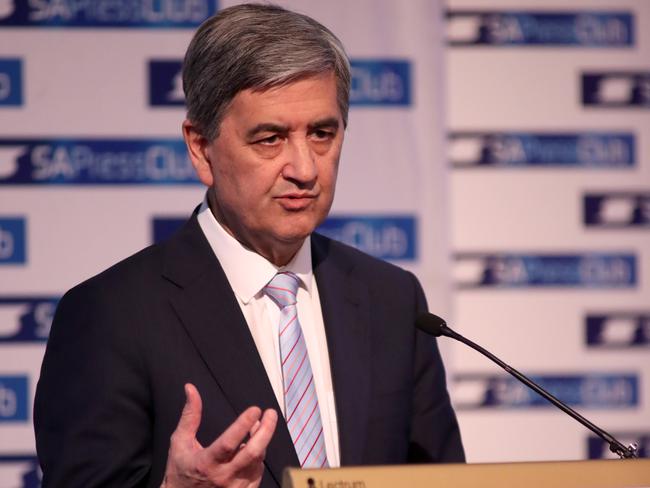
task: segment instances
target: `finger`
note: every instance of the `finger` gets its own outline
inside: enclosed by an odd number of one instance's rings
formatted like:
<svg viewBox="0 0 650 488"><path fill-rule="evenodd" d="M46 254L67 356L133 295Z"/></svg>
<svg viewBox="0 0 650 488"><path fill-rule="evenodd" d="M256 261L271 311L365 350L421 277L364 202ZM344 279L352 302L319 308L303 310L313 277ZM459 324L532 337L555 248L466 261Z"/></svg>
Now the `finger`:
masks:
<svg viewBox="0 0 650 488"><path fill-rule="evenodd" d="M278 415L276 411L272 409L268 409L264 413L256 431L241 450L237 454L233 459L233 469L239 470L253 463L260 462L264 459L267 447L271 440L276 428L278 419Z"/></svg>
<svg viewBox="0 0 650 488"><path fill-rule="evenodd" d="M207 453L217 462L222 462L229 461L237 451L245 438L260 417L261 411L259 407L249 407L209 446L206 449Z"/></svg>
<svg viewBox="0 0 650 488"><path fill-rule="evenodd" d="M253 425L249 431L248 436L248 437L252 437L259 428L259 427L261 424L259 420L257 420ZM244 442L240 444L239 449L241 449L247 444Z"/></svg>
<svg viewBox="0 0 650 488"><path fill-rule="evenodd" d="M202 401L199 393L195 386L189 383L184 386L186 401L181 414L175 433L180 439L189 439L194 440L201 421L202 409Z"/></svg>
<svg viewBox="0 0 650 488"><path fill-rule="evenodd" d="M249 435L252 437L259 428L261 424L261 423L258 419L252 427L249 432Z"/></svg>

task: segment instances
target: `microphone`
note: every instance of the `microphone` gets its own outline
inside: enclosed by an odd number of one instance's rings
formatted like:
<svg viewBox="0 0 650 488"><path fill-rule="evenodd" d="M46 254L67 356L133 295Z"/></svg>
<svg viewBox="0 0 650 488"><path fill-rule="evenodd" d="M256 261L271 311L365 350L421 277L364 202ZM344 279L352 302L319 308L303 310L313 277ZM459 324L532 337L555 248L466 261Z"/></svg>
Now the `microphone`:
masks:
<svg viewBox="0 0 650 488"><path fill-rule="evenodd" d="M610 450L621 458L638 458L637 445L625 446L610 434L592 423L584 417L527 377L501 360L485 349L449 328L444 319L430 313L424 313L417 318L415 322L416 327L426 333L435 337L444 336L452 338L465 344L487 357L520 381L593 432L610 445Z"/></svg>

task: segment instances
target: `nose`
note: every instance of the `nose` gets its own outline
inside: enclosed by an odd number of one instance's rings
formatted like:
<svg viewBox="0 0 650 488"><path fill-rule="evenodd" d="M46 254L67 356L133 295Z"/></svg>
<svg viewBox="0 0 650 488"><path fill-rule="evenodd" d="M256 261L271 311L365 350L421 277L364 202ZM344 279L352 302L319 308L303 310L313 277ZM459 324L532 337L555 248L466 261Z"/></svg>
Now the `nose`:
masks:
<svg viewBox="0 0 650 488"><path fill-rule="evenodd" d="M292 140L288 146L288 160L283 169L283 177L302 185L311 183L318 177L318 171L316 163L316 157L307 140Z"/></svg>

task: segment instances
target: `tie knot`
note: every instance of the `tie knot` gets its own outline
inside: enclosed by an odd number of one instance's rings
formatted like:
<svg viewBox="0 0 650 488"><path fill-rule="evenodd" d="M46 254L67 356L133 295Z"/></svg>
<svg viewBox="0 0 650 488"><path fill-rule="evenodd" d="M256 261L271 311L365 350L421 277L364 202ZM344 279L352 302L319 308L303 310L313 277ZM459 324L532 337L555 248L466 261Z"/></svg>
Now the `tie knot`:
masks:
<svg viewBox="0 0 650 488"><path fill-rule="evenodd" d="M288 272L278 272L275 276L265 287L264 290L281 308L296 304L296 297L299 284L299 279L294 273Z"/></svg>

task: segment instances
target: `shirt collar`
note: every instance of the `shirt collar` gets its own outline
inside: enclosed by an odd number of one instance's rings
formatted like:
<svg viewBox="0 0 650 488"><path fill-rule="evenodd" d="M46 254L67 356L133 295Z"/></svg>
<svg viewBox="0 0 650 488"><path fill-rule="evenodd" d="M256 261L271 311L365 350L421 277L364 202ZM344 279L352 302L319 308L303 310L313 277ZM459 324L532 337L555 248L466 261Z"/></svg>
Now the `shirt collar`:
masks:
<svg viewBox="0 0 650 488"><path fill-rule="evenodd" d="M313 274L312 266L310 236L306 238L296 254L286 266L278 267L262 256L244 246L229 233L224 228L216 219L209 207L206 198L202 203L197 217L201 228L221 265L232 288L239 300L246 304L263 290L263 289L279 271L291 271L300 279L300 286L304 288L311 294Z"/></svg>

